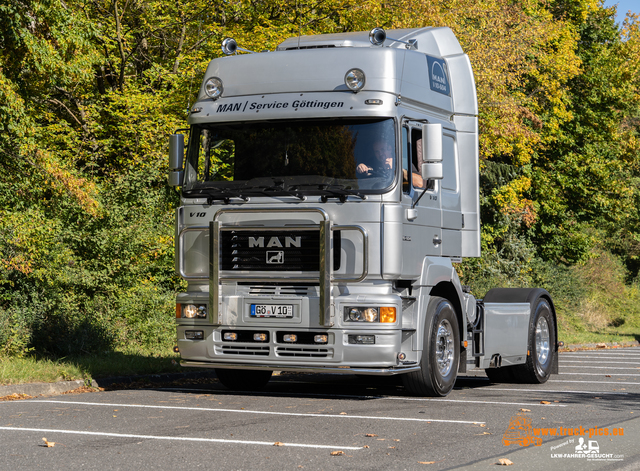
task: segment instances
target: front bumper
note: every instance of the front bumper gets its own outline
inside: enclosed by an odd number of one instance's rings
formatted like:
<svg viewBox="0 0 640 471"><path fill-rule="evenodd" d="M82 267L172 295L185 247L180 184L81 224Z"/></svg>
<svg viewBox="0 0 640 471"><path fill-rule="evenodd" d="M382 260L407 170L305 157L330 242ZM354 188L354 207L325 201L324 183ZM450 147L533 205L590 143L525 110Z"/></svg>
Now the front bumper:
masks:
<svg viewBox="0 0 640 471"><path fill-rule="evenodd" d="M189 361L183 360L180 364L184 367L211 368L226 368L256 370L271 370L300 372L317 373L350 374L385 376L389 376L408 373L420 370L420 366L409 366L385 368L370 368L348 367L294 366L284 366L280 364L275 365L263 364L222 363L202 361Z"/></svg>

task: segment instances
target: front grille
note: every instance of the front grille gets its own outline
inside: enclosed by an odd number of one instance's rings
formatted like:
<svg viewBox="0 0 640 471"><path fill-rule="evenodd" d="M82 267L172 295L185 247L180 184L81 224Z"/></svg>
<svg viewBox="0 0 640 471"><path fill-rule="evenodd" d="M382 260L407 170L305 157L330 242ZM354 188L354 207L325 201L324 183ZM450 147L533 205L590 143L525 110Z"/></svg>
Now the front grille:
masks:
<svg viewBox="0 0 640 471"><path fill-rule="evenodd" d="M284 357L295 357L318 358L326 358L332 356L332 350L325 348L297 347L276 347L275 351L277 356Z"/></svg>
<svg viewBox="0 0 640 471"><path fill-rule="evenodd" d="M291 283L266 283L262 284L248 283L238 283L238 294L249 296L318 296L318 285L299 284Z"/></svg>
<svg viewBox="0 0 640 471"><path fill-rule="evenodd" d="M244 270L271 271L319 271L319 230L315 229L307 230L288 230L284 229L280 231L240 230L220 230L220 270L240 271Z"/></svg>
<svg viewBox="0 0 640 471"><path fill-rule="evenodd" d="M215 349L219 351L216 353L221 353L225 355L248 355L269 356L269 346L235 346L237 345L229 346L225 346L227 345Z"/></svg>

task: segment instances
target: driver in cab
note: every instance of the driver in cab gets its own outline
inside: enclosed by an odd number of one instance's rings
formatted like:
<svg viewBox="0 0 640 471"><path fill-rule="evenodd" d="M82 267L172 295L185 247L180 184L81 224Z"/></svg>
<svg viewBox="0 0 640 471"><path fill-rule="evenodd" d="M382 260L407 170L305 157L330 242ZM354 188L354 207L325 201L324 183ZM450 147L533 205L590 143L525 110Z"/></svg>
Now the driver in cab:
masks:
<svg viewBox="0 0 640 471"><path fill-rule="evenodd" d="M386 173L394 170L395 154L392 146L390 142L383 140L378 140L373 145L373 150L376 168L371 167L364 163L360 163L356 168L357 175L371 175L377 172L382 172ZM421 176L412 164L412 183L414 187L421 188L424 186L424 182ZM408 181L407 170L403 168L403 177L404 181Z"/></svg>

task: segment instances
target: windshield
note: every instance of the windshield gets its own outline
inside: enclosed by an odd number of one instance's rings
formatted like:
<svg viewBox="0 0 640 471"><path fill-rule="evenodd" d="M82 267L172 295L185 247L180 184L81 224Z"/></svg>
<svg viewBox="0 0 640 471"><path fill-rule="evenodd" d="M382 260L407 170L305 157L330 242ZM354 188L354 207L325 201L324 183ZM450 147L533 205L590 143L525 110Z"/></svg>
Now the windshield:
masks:
<svg viewBox="0 0 640 471"><path fill-rule="evenodd" d="M217 125L195 125L191 128L183 188L185 196L206 195L213 198L292 195L301 198L309 193L330 196L358 195L380 193L394 182L396 161L394 121L390 119L379 119L267 122Z"/></svg>

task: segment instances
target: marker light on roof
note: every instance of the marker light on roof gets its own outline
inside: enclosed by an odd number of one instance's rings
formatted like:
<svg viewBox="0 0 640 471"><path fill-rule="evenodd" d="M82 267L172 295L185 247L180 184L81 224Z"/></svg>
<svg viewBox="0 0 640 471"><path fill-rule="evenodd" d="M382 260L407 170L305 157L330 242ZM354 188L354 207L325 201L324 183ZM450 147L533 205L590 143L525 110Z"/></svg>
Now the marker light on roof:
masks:
<svg viewBox="0 0 640 471"><path fill-rule="evenodd" d="M215 77L211 77L205 82L204 86L205 92L208 96L214 100L218 99L222 95L223 91L223 85L221 79Z"/></svg>
<svg viewBox="0 0 640 471"><path fill-rule="evenodd" d="M351 90L357 93L359 91L364 87L365 83L365 75L363 71L359 69L355 68L350 70L346 73L344 81L347 87Z"/></svg>

